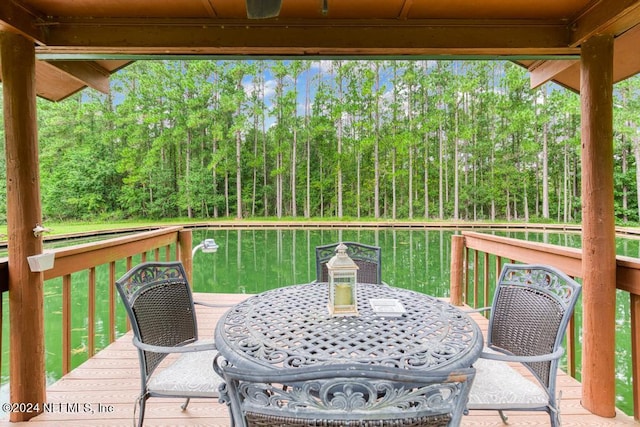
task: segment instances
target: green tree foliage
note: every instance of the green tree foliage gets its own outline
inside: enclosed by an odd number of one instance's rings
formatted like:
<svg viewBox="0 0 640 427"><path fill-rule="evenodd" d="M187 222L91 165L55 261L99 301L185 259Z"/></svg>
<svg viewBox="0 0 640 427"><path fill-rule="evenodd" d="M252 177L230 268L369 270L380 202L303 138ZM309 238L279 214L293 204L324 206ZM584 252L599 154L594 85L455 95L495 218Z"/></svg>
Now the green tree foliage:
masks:
<svg viewBox="0 0 640 427"><path fill-rule="evenodd" d="M111 96L87 90L57 104L39 100L38 111L43 209L45 216L59 220L186 217L314 217L421 218L475 220L576 221L580 219L580 97L551 83L532 90L525 70L509 62L399 61L203 61L138 61L112 77ZM620 222L637 223L639 218L640 148L640 78L636 77L615 86L616 213ZM2 194L6 194L4 154L0 159ZM1 203L0 218L6 218L6 203Z"/></svg>

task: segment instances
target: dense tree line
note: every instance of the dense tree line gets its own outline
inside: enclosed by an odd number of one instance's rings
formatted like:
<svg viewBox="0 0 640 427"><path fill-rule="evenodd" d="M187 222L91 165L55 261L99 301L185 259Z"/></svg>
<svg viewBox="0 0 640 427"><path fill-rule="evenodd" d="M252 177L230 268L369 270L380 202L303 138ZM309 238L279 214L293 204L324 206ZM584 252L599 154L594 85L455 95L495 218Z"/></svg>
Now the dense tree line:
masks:
<svg viewBox="0 0 640 427"><path fill-rule="evenodd" d="M56 220L184 217L197 218L230 217L333 217L551 221L570 222L580 220L580 96L551 83L532 91L526 71L509 61L306 61L139 61L113 76L110 96L87 90L59 103L39 100L38 109L43 215ZM621 222L639 222L638 183L640 179L640 81L637 77L618 84L615 93L616 214ZM4 188L4 155L0 161Z"/></svg>

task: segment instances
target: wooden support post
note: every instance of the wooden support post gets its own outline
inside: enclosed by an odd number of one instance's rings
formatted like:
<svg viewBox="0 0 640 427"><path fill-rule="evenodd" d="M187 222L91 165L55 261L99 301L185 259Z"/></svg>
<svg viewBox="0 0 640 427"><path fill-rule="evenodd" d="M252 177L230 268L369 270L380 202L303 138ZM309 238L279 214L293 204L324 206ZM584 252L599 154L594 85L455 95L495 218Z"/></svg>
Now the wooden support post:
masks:
<svg viewBox="0 0 640 427"><path fill-rule="evenodd" d="M46 397L43 308L43 273L31 273L26 257L42 253L42 240L34 236L33 228L42 221L40 198L37 129L36 114L35 63L34 43L20 35L6 32L0 32L0 54L3 80L5 141L7 184L7 206L10 321L10 399L11 403L38 404L41 409ZM9 417L12 422L25 421L35 416L37 412L23 413L12 412Z"/></svg>
<svg viewBox="0 0 640 427"><path fill-rule="evenodd" d="M453 235L451 243L451 254L450 277L450 303L453 305L459 306L463 305L463 288L464 266L464 254L465 240L464 236L458 235Z"/></svg>
<svg viewBox="0 0 640 427"><path fill-rule="evenodd" d="M192 237L192 231L189 229L183 229L178 232L179 258L182 263L188 278L190 285L193 286L193 276Z"/></svg>
<svg viewBox="0 0 640 427"><path fill-rule="evenodd" d="M583 314L582 405L594 414L604 417L615 417L615 341L616 285L615 233L613 179L613 36L599 35L591 38L582 45L581 52L582 155L582 210L583 232L582 238Z"/></svg>

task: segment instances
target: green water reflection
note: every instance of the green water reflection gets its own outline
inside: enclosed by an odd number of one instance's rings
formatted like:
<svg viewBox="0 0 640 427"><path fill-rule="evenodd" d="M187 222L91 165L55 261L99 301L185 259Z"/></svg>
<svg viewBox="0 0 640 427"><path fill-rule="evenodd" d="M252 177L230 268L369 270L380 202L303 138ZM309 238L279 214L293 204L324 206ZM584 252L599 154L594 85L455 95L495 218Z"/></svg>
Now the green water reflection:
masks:
<svg viewBox="0 0 640 427"><path fill-rule="evenodd" d="M305 283L315 279L315 246L337 241L355 241L380 246L382 250L382 274L385 281L395 286L412 289L438 296L447 296L449 291L448 283L451 231L340 230L209 230L194 233L194 243L206 238L214 238L221 247L216 254L196 253L194 260L193 290L199 292L243 293L257 293L266 290L298 283Z"/></svg>
<svg viewBox="0 0 640 427"><path fill-rule="evenodd" d="M315 277L315 246L338 241L354 241L381 246L383 280L392 285L442 297L449 296L450 242L453 231L447 230L346 229L224 230L193 230L194 246L206 238L214 238L220 247L216 254L196 252L194 258L193 287L195 292L243 293L252 294L279 287L312 281ZM46 365L48 381L52 382L61 377L62 305L61 278L45 282L45 313ZM618 292L617 337L617 406L629 414L632 410L631 385L631 344L628 293ZM87 272L72 274L72 368L87 360L87 287ZM108 265L97 267L95 343L98 350L108 346L109 303L109 284ZM580 235L575 233L553 234L534 232L505 232L495 234L527 240L580 248ZM8 400L9 328L8 296L4 294L3 324L2 387L0 391L0 403ZM618 239L618 254L636 257L640 256L639 240ZM124 310L117 297L117 337L124 333L126 324ZM116 278L125 273L126 267L124 261L117 263ZM576 310L577 323L581 324L581 307ZM486 305L479 295L478 305ZM134 264L141 260L136 258Z"/></svg>

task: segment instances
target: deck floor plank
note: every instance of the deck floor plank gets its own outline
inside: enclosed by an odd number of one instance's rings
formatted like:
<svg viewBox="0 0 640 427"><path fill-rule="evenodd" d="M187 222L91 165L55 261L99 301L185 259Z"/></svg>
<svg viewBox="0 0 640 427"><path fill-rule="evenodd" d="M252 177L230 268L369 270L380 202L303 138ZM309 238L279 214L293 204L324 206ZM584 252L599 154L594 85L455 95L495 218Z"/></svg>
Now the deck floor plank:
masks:
<svg viewBox="0 0 640 427"><path fill-rule="evenodd" d="M49 412L41 414L27 423L10 423L5 419L0 421L0 427L19 426L47 427L104 426L133 426L134 401L138 396L140 384L137 353L131 342L131 333L124 335L92 358L47 388L47 402L51 406ZM230 426L227 408L211 399L193 399L185 412L180 410L182 399L152 398L148 400L145 421L146 427L191 426ZM564 373L559 373L558 388L562 390L561 415L563 427L639 426L632 418L620 413L614 418L603 418L595 416L581 406L581 384ZM198 322L201 337L211 337L217 320L227 309L197 306ZM464 417L461 426L466 427L504 427L497 413L490 411L470 411L469 415ZM527 412L509 412L509 426L540 427L549 425L549 417L545 413ZM211 303L235 303L245 299L248 295L216 294L196 294L195 299ZM488 322L478 314L473 314L485 334Z"/></svg>

